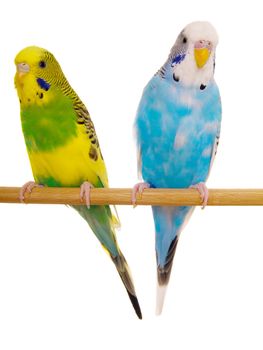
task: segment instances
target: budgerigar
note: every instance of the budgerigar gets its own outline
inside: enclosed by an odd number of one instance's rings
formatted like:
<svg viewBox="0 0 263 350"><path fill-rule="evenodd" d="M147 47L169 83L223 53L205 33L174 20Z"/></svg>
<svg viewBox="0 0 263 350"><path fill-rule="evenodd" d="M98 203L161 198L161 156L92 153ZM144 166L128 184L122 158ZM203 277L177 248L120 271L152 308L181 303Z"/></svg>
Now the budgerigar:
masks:
<svg viewBox="0 0 263 350"><path fill-rule="evenodd" d="M145 87L138 109L135 125L138 153L138 165L145 182L134 185L132 200L135 204L137 191L142 192L146 187L159 188L182 188L193 187L199 191L203 201L203 205L207 205L208 191L205 185L216 152L219 139L221 118L221 105L219 91L214 79L215 59L215 52L218 40L217 32L209 22L193 22L186 26L179 35L165 63ZM180 233L193 211L193 207L180 206L176 207L168 207L156 206L152 208L155 226L156 242L157 272L158 277L156 313L161 314L165 295L170 276L174 256Z"/></svg>
<svg viewBox="0 0 263 350"><path fill-rule="evenodd" d="M17 70L15 77L15 84L20 102L22 128L30 161L35 182L28 182L21 188L21 201L23 199L25 192L30 192L34 187L39 185L61 187L80 187L80 195L87 205L73 206L76 211L85 219L114 263L128 294L137 315L141 319L141 312L127 263L117 243L115 232L115 227L118 222L116 217L112 213L109 206L90 206L89 197L91 187L108 187L108 181L106 169L93 124L87 109L68 82L54 56L48 50L33 46L24 49L16 55L15 62Z"/></svg>

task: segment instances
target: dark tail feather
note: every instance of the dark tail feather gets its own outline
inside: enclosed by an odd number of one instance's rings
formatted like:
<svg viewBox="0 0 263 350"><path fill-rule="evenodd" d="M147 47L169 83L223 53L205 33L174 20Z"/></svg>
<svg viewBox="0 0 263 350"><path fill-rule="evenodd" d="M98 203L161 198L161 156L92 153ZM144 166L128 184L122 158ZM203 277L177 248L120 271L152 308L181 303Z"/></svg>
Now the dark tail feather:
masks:
<svg viewBox="0 0 263 350"><path fill-rule="evenodd" d="M165 265L162 268L159 264L159 266L157 266L157 271L158 283L157 288L156 309L156 314L159 315L161 314L163 307L164 300L166 292L167 285L168 285L172 268L173 260L175 253L178 241L178 236L176 236L174 240L171 242L166 259Z"/></svg>
<svg viewBox="0 0 263 350"><path fill-rule="evenodd" d="M113 261L120 276L125 287L132 304L137 315L139 319L142 319L142 315L140 307L135 291L128 265L124 257L121 252L120 252L118 256L114 257L111 256L112 260Z"/></svg>
<svg viewBox="0 0 263 350"><path fill-rule="evenodd" d="M167 285L169 282L171 272L172 268L173 260L175 253L178 241L178 236L176 236L174 240L171 242L166 259L165 265L163 267L159 266L157 267L158 283L160 285Z"/></svg>
<svg viewBox="0 0 263 350"><path fill-rule="evenodd" d="M142 315L135 291L128 265L123 255L118 247L113 226L115 226L118 220L114 220L113 221L109 206L91 206L89 210L87 207L82 205L80 206L72 206L88 223L95 234L99 240L103 247L109 254L111 258L114 263L119 274L126 289L132 304L138 317L141 319Z"/></svg>
<svg viewBox="0 0 263 350"><path fill-rule="evenodd" d="M133 295L126 289L132 304L137 315L139 319L142 319L142 315L139 303L137 298L136 295Z"/></svg>

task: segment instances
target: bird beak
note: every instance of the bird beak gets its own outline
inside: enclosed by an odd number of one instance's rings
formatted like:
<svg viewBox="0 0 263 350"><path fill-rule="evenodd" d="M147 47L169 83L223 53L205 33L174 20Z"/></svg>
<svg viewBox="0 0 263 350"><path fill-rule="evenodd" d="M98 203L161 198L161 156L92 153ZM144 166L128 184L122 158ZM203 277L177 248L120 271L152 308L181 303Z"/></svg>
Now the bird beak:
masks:
<svg viewBox="0 0 263 350"><path fill-rule="evenodd" d="M200 68L202 68L207 62L210 56L211 50L211 43L207 41L202 40L195 43L194 50L194 55L197 67Z"/></svg>
<svg viewBox="0 0 263 350"><path fill-rule="evenodd" d="M18 64L17 65L17 73L19 77L20 78L30 71L30 68L28 64L24 63L20 63Z"/></svg>

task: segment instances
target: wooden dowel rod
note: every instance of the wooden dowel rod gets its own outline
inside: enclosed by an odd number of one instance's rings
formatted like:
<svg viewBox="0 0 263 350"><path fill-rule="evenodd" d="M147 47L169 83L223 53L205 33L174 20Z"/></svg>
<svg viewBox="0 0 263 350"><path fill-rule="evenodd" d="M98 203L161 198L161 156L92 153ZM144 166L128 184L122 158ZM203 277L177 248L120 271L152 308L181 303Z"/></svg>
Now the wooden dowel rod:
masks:
<svg viewBox="0 0 263 350"><path fill-rule="evenodd" d="M175 206L179 205L192 206L197 206L201 205L200 196L196 189L145 189L141 197L137 195L137 205L158 205ZM209 196L208 205L217 206L240 206L263 205L263 189L209 189ZM45 187L41 188L34 188L31 194L26 194L25 199L25 203L30 204L70 204L79 205L84 203L80 201L79 192L79 188L58 188ZM97 188L91 190L91 204L96 205L112 204L121 205L131 205L131 189L119 188L113 189L114 188L107 189ZM0 203L20 203L19 196L20 187L0 187Z"/></svg>

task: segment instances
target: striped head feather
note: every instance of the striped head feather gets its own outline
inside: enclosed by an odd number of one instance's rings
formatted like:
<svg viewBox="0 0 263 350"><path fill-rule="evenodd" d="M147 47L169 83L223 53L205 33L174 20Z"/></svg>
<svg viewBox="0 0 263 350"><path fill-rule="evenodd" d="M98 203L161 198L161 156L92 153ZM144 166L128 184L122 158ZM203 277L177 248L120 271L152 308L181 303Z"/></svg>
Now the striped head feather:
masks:
<svg viewBox="0 0 263 350"><path fill-rule="evenodd" d="M15 77L15 83L22 108L35 103L39 105L45 104L54 98L55 91L59 91L68 96L72 99L74 103L80 100L68 82L59 64L53 54L45 49L34 46L26 47L18 53L15 59L15 63L17 70Z"/></svg>

